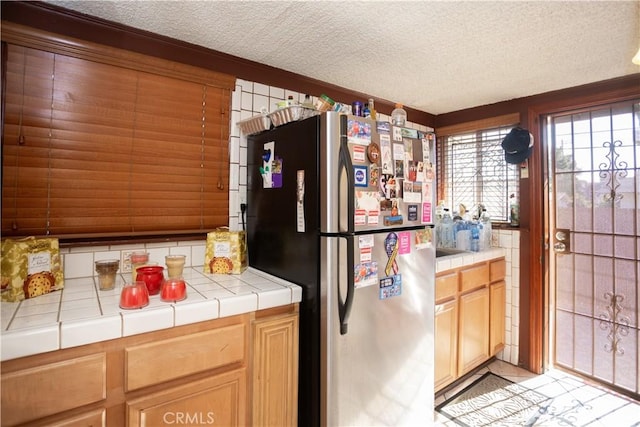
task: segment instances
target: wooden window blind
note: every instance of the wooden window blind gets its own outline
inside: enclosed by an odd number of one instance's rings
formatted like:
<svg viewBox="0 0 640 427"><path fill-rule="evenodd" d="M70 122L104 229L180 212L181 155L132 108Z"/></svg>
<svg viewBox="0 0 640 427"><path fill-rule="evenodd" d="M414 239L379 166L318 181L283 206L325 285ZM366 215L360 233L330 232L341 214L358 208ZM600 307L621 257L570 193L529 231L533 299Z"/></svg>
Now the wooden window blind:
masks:
<svg viewBox="0 0 640 427"><path fill-rule="evenodd" d="M206 231L228 223L228 195L229 165L228 152L230 89L216 84L177 78L175 68L165 75L65 54L7 43L6 83L2 175L2 235L7 236L48 235L67 237L158 235Z"/></svg>

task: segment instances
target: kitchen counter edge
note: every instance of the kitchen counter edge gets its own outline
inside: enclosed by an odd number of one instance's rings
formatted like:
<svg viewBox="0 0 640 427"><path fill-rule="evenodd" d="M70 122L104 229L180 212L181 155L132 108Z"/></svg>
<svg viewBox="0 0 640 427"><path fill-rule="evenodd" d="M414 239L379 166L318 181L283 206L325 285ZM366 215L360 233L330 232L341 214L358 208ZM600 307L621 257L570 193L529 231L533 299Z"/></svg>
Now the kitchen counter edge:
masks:
<svg viewBox="0 0 640 427"><path fill-rule="evenodd" d="M491 248L480 252L466 252L449 255L436 258L436 273L437 273L467 265L470 265L488 260L502 257L507 255L505 248L495 247Z"/></svg>
<svg viewBox="0 0 640 427"><path fill-rule="evenodd" d="M4 361L89 344L216 319L300 302L302 297L302 287L256 269L250 268L241 274L227 276L230 280L241 279L249 274L252 278L259 277L272 286L258 286L255 290L222 297L198 293L197 298L188 298L184 301L172 303L161 303L158 296L152 297L152 302L147 307L136 310L122 310L106 313L102 309L99 315L78 318L62 319L62 301L57 313L53 313L55 321L45 322L37 326L14 329L7 329L4 319L0 339L0 361ZM15 317L20 303L1 302L0 309L3 317ZM35 316L45 316L52 313L38 313L38 304L31 308ZM34 302L44 301L46 296L34 298ZM94 281L93 277L87 277L86 281Z"/></svg>

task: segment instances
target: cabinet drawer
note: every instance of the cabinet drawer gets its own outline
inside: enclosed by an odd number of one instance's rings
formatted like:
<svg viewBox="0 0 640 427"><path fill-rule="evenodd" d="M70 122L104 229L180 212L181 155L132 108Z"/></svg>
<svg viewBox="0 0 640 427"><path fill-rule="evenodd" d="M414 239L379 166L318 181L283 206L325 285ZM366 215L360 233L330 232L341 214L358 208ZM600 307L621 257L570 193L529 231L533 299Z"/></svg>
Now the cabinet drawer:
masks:
<svg viewBox="0 0 640 427"><path fill-rule="evenodd" d="M487 263L468 268L460 271L460 291L464 292L489 283L489 266Z"/></svg>
<svg viewBox="0 0 640 427"><path fill-rule="evenodd" d="M245 368L210 377L178 387L171 387L156 393L127 402L127 425L131 427L151 427L173 425L195 425L246 426L247 382Z"/></svg>
<svg viewBox="0 0 640 427"><path fill-rule="evenodd" d="M125 390L129 391L233 363L245 361L245 324L238 324L189 335L146 344L125 349Z"/></svg>
<svg viewBox="0 0 640 427"><path fill-rule="evenodd" d="M436 302L449 297L455 296L457 290L458 284L458 277L457 272L451 273L436 277L435 284L435 300Z"/></svg>
<svg viewBox="0 0 640 427"><path fill-rule="evenodd" d="M100 409L59 421L57 421L55 425L58 427L84 427L88 426L95 427L106 426L106 409Z"/></svg>
<svg viewBox="0 0 640 427"><path fill-rule="evenodd" d="M60 362L43 365L2 375L2 390L1 394L2 412L2 425L7 426L22 423L106 399L106 353L100 353L71 359Z"/></svg>
<svg viewBox="0 0 640 427"><path fill-rule="evenodd" d="M506 262L503 258L499 260L493 261L490 262L490 278L491 282L499 281L504 279L506 274Z"/></svg>

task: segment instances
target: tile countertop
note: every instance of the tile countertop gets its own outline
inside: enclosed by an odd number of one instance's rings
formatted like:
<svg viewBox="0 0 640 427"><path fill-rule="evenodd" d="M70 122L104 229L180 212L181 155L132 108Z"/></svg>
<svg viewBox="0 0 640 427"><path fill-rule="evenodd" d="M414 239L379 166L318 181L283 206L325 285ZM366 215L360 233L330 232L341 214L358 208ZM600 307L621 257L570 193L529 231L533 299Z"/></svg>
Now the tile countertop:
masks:
<svg viewBox="0 0 640 427"><path fill-rule="evenodd" d="M159 295L151 296L149 306L135 310L124 310L119 307L120 290L130 274L117 274L116 289L108 291L98 291L97 277L66 279L63 290L16 303L2 302L0 306L1 323L0 342L0 360L6 360L168 328L300 302L302 295L302 288L296 285L252 268L239 275L225 275L205 274L202 266L185 268L183 275L187 283L187 299L173 303L162 302Z"/></svg>
<svg viewBox="0 0 640 427"><path fill-rule="evenodd" d="M442 257L436 258L436 273L463 266L477 263L491 259L498 258L506 255L506 252L503 248L496 247L479 252L466 252L444 256Z"/></svg>

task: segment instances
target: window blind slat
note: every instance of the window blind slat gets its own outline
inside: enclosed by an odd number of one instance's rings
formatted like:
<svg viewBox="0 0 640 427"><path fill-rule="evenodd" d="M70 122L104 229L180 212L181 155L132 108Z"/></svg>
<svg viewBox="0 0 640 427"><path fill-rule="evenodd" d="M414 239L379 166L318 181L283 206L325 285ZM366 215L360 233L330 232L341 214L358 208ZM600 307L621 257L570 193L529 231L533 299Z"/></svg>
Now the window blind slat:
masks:
<svg viewBox="0 0 640 427"><path fill-rule="evenodd" d="M3 157L3 187L2 226L4 235L86 235L100 233L129 235L137 233L208 230L228 223L228 118L230 91L204 84L59 54L52 54L9 44L8 52L4 150ZM25 136L26 144L18 145L20 133Z"/></svg>

